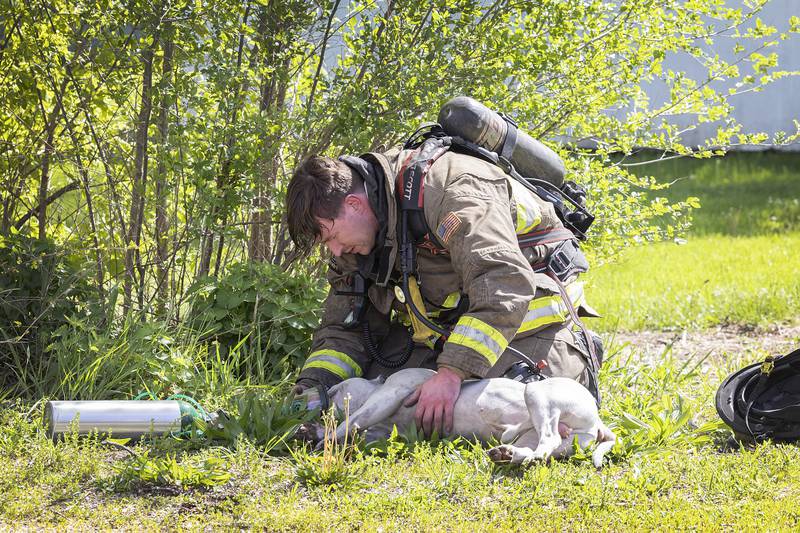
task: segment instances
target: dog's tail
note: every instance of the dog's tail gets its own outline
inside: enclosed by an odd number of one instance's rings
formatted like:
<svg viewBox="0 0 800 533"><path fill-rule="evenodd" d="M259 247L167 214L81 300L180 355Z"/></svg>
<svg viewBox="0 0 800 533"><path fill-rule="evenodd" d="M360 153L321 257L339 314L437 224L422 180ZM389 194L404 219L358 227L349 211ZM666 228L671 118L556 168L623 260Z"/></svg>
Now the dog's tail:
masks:
<svg viewBox="0 0 800 533"><path fill-rule="evenodd" d="M601 422L598 428L597 437L596 441L597 445L592 454L592 460L595 467L601 468L604 456L614 445L616 441L616 435L606 426Z"/></svg>

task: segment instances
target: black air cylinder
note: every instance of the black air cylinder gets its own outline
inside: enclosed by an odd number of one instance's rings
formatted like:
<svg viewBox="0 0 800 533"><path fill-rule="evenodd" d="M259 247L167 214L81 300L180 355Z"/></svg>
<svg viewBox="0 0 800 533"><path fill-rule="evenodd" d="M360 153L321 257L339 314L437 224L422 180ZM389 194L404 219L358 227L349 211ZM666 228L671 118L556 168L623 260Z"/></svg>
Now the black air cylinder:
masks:
<svg viewBox="0 0 800 533"><path fill-rule="evenodd" d="M448 135L460 137L500 155L508 132L508 123L501 116L473 98L462 96L449 100L441 109L438 116L438 121ZM542 179L558 187L562 186L566 171L563 162L555 152L530 136L518 128L516 142L510 160L517 172L525 177Z"/></svg>

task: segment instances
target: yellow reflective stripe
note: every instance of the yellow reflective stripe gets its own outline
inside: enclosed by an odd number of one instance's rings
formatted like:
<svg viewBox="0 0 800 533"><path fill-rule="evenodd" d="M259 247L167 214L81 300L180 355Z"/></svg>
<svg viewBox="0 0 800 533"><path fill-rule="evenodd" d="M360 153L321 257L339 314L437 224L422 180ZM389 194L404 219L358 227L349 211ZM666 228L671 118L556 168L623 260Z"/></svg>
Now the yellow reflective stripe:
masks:
<svg viewBox="0 0 800 533"><path fill-rule="evenodd" d="M475 351L485 358L492 366L507 347L508 342L500 332L491 326L480 320L474 317L468 316L464 316L458 322L447 342L461 345L469 348Z"/></svg>
<svg viewBox="0 0 800 533"><path fill-rule="evenodd" d="M330 372L338 376L343 380L348 379L353 376L350 375L345 371L334 363L327 361L316 360L305 363L303 370L310 368L320 368Z"/></svg>
<svg viewBox="0 0 800 533"><path fill-rule="evenodd" d="M516 234L522 234L527 233L540 224L541 220L541 216L538 212L538 210L534 210L534 212L529 213L525 205L518 201L517 203L516 218Z"/></svg>
<svg viewBox="0 0 800 533"><path fill-rule="evenodd" d="M516 333L522 333L536 329L546 325L565 322L569 315L569 310L560 295L553 295L539 298L532 300L522 324ZM567 292L575 308L584 302L583 282L574 282L567 287Z"/></svg>
<svg viewBox="0 0 800 533"><path fill-rule="evenodd" d="M461 294L457 291L449 294L446 298L441 307L452 308L456 307L460 300Z"/></svg>
<svg viewBox="0 0 800 533"><path fill-rule="evenodd" d="M343 379L347 379L351 377L359 377L363 374L359 365L345 353L329 349L323 349L311 353L306 361L303 368L321 368L330 371Z"/></svg>

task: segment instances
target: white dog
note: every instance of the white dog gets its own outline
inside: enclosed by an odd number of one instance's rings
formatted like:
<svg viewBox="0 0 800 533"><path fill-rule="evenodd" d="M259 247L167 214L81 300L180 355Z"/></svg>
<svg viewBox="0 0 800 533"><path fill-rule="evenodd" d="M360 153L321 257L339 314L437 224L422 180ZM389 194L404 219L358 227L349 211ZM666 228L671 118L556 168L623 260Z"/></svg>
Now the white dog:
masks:
<svg viewBox="0 0 800 533"><path fill-rule="evenodd" d="M503 443L487 452L493 461L521 464L550 457L566 457L573 453L573 439L577 437L579 445L583 448L593 441L598 442L592 456L594 465L599 468L605 455L615 443L615 434L600 420L594 399L587 389L574 380L565 378L551 378L527 384L503 378L464 381L454 409L452 434L487 442L494 439ZM370 441L389 436L394 425L402 432L414 426L415 407L403 407L403 401L436 372L426 369L404 369L390 376L385 381L354 378L333 386L329 391L330 401L341 413L344 409L345 398L349 397L349 429L344 422L337 427L337 438L342 441L346 431L366 430L366 439ZM307 427L301 431L307 434L314 431ZM318 427L315 437L321 438ZM558 432L562 422L562 434Z"/></svg>

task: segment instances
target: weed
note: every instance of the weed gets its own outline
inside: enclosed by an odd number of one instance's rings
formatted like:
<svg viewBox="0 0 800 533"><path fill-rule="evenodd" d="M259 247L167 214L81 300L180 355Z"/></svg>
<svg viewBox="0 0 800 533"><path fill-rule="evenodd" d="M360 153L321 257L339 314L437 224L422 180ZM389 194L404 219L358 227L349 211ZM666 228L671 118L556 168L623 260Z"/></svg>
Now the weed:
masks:
<svg viewBox="0 0 800 533"><path fill-rule="evenodd" d="M270 390L249 390L234 398L233 403L233 413L220 412L218 417L212 424L196 418L195 423L198 429L210 440L220 440L237 447L241 439L246 439L260 446L267 452L287 452L288 443L300 425L311 420L317 415L316 411L298 410L289 396L280 394L280 387Z"/></svg>
<svg viewBox="0 0 800 533"><path fill-rule="evenodd" d="M110 479L104 479L99 482L101 487L117 491L128 491L135 488L171 487L176 489L191 488L208 488L227 483L231 477L226 463L223 459L216 457L207 457L201 460L185 458L179 462L174 454L168 454L164 457L150 457L150 451L145 451L124 462L113 466L114 474Z"/></svg>
<svg viewBox="0 0 800 533"><path fill-rule="evenodd" d="M612 347L601 377L604 387L615 392L607 397L610 401L605 417L614 421L611 425L619 439L612 451L612 456L618 459L661 452L666 448L697 448L712 444L726 428L717 418L697 424L699 407L710 398L713 392L710 384L704 381L699 369L705 357L678 362L673 357L669 345L658 358L645 365L632 364L633 355L621 361L621 351Z"/></svg>
<svg viewBox="0 0 800 533"><path fill-rule="evenodd" d="M414 425L400 431L395 425L388 437L375 440L364 444L363 451L367 454L390 458L404 457L414 453L419 445L434 449L450 449L454 446L468 447L471 443L457 436L453 438L439 436L438 432L434 431L430 437L426 437L422 431Z"/></svg>
<svg viewBox="0 0 800 533"><path fill-rule="evenodd" d="M343 441L339 443L336 430L338 425L333 408L323 413L322 420L324 427L324 435L321 454L310 453L305 449L291 453L297 464L296 469L296 476L306 487L323 487L329 490L336 490L349 489L360 484L360 479L366 465L355 441L357 437L355 432L351 433L349 429L349 399L345 398L344 423L345 431Z"/></svg>

